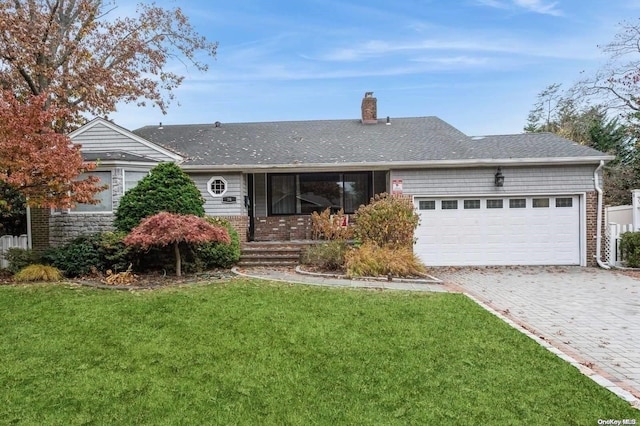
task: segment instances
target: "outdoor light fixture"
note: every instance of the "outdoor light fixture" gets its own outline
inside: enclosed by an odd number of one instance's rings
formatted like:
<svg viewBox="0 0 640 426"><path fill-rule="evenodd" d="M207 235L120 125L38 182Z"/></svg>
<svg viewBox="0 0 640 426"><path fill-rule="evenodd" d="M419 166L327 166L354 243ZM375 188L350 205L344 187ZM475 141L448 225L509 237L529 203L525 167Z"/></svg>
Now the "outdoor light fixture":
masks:
<svg viewBox="0 0 640 426"><path fill-rule="evenodd" d="M502 187L504 184L504 176L501 171L501 169L499 166L495 175L495 180L494 182L496 187Z"/></svg>

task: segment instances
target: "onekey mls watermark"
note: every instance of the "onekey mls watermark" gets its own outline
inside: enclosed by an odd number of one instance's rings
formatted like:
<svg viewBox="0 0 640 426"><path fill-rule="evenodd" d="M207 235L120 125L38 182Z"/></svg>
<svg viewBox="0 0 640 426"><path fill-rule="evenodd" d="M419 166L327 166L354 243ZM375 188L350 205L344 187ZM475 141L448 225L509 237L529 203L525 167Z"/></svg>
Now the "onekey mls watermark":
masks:
<svg viewBox="0 0 640 426"><path fill-rule="evenodd" d="M599 425L613 425L617 426L624 425L637 425L637 420L635 419L599 419L597 423Z"/></svg>

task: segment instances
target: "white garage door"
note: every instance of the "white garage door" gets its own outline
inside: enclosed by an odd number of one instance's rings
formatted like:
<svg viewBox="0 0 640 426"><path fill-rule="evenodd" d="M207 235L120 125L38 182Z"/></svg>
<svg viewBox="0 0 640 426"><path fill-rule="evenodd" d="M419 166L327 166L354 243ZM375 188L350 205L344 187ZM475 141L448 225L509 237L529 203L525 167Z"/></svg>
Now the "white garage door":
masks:
<svg viewBox="0 0 640 426"><path fill-rule="evenodd" d="M530 197L475 198L471 197L457 199L415 198L415 204L421 218L416 234L417 240L415 251L419 258L427 265L580 265L580 209L578 196L537 196Z"/></svg>

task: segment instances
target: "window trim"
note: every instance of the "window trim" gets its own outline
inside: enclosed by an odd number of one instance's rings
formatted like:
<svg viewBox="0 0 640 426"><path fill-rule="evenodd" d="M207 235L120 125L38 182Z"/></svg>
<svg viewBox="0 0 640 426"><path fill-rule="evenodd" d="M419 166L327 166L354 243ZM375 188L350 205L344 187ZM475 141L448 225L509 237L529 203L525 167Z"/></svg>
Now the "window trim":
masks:
<svg viewBox="0 0 640 426"><path fill-rule="evenodd" d="M212 197L219 198L223 197L227 192L229 186L227 181L224 177L220 176L213 176L208 180L207 185L207 190L208 192ZM211 186L214 181L221 181L224 185L224 190L220 193L215 193L211 188Z"/></svg>

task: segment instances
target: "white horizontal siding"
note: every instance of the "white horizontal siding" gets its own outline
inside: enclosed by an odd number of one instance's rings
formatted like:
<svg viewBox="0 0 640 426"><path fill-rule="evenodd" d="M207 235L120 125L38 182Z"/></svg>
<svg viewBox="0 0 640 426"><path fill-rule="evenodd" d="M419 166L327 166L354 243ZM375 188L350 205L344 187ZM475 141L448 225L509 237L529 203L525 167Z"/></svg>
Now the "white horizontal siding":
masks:
<svg viewBox="0 0 640 426"><path fill-rule="evenodd" d="M247 214L244 204L244 194L243 189L245 186L243 182L243 176L241 173L229 174L205 173L191 173L190 176L200 191L205 201L204 207L206 215L215 216L238 216ZM215 176L224 178L227 183L227 188L224 197L236 197L235 203L223 203L223 197L215 197L208 191L207 186L210 179Z"/></svg>
<svg viewBox="0 0 640 426"><path fill-rule="evenodd" d="M137 141L102 124L98 123L89 129L73 137L73 142L82 146L82 150L86 152L91 151L108 151L119 150L160 161L173 161L172 158L156 150L151 147Z"/></svg>
<svg viewBox="0 0 640 426"><path fill-rule="evenodd" d="M404 170L392 170L392 179L403 179L403 194L414 195L432 195L444 196L474 194L529 194L552 193L580 193L594 190L593 175L596 165L579 165L575 166L519 167L501 167L505 179L503 187L495 187L493 178L498 168L434 169Z"/></svg>

